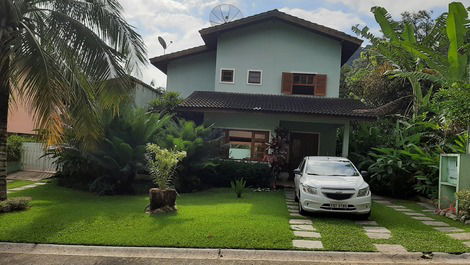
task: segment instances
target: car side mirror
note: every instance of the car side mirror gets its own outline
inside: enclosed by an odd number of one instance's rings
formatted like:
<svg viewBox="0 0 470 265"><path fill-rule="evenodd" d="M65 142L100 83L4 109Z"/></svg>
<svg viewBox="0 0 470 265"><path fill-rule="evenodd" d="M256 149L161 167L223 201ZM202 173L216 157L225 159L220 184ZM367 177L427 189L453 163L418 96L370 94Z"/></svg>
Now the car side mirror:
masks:
<svg viewBox="0 0 470 265"><path fill-rule="evenodd" d="M301 174L301 173L300 169L294 169L293 172L295 174Z"/></svg>
<svg viewBox="0 0 470 265"><path fill-rule="evenodd" d="M367 177L369 175L368 171L362 171L360 172L363 177Z"/></svg>

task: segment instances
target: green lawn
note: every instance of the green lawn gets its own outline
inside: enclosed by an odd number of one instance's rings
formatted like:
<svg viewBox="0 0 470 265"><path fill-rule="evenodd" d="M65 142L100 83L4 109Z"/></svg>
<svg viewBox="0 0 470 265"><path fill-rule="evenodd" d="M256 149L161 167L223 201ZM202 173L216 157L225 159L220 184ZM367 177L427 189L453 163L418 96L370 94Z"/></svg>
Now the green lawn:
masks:
<svg viewBox="0 0 470 265"><path fill-rule="evenodd" d="M289 218L283 192L247 192L242 199L235 198L235 194L229 189L217 189L189 194L182 194L178 199L178 213L150 216L143 212L148 200L146 195L129 196L99 197L89 193L63 188L53 183L47 185L15 193L11 196L33 196L32 208L23 212L0 214L0 241L71 244L107 245L122 246L145 246L231 248L284 249L292 249L291 241L294 237L288 225ZM312 215L314 226L321 235L324 250L345 251L376 251L374 243L400 244L409 251L428 252L466 252L470 250L459 241L453 239L438 231L386 206L374 203L371 219L390 230L392 234L391 240L374 240L367 237L361 226L357 225L354 218L322 215ZM470 231L469 227L445 218L429 215L455 226ZM401 201L397 203L419 211L422 207L413 202Z"/></svg>
<svg viewBox="0 0 470 265"><path fill-rule="evenodd" d="M17 188L29 185L34 183L36 183L32 181L20 180L13 180L12 182L8 182L7 184L7 188L10 189Z"/></svg>
<svg viewBox="0 0 470 265"><path fill-rule="evenodd" d="M14 193L12 196L31 196L33 200L31 209L23 212L0 214L0 241L47 243L108 245L123 246L148 246L240 248L281 249L291 248L292 233L289 229L288 216L282 192L247 192L242 199L237 199L234 193L225 188L189 194L182 194L177 201L179 212L175 214L169 214L157 216L150 216L144 213L144 208L147 204L147 196L128 196L100 197L87 193L59 187L53 183L32 189Z"/></svg>
<svg viewBox="0 0 470 265"><path fill-rule="evenodd" d="M324 247L328 250L345 251L375 251L373 244L399 244L405 247L408 251L417 252L468 252L470 249L465 246L462 242L451 238L444 234L402 213L398 212L391 208L380 204L374 203L370 220L375 220L381 226L385 227L391 231L392 237L387 240L378 240L368 238L363 231L361 226L355 224L355 219L344 217L339 218L327 217L323 215L314 215L313 218L314 225L321 234ZM429 216L441 221L447 222L452 226L463 228L470 232L469 227L457 222L430 213ZM401 202L400 204L415 210L422 210L422 207L413 202Z"/></svg>

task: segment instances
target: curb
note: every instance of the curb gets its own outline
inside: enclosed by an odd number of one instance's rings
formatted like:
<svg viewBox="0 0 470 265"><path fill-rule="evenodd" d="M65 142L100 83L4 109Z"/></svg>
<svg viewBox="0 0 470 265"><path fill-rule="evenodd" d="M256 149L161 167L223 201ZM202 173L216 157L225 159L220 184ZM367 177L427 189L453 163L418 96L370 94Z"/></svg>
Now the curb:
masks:
<svg viewBox="0 0 470 265"><path fill-rule="evenodd" d="M0 253L7 254L59 255L80 256L142 258L177 259L207 260L246 261L322 262L335 264L344 263L379 264L381 263L396 264L470 264L470 253L466 253L457 255L442 253L434 253L431 259L422 259L422 253L417 252L413 253L388 254L373 252L369 253L365 252L338 252L316 251L272 250L218 249L178 248L140 247L121 247L99 246L69 245L38 244L24 243L16 243L0 242Z"/></svg>

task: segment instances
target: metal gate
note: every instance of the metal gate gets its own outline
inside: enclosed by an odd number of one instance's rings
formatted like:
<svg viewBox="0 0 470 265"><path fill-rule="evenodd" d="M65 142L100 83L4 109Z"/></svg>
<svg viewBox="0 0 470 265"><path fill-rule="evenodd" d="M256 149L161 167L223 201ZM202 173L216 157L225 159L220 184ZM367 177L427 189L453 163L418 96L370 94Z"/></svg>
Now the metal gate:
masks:
<svg viewBox="0 0 470 265"><path fill-rule="evenodd" d="M45 156L45 150L43 144L39 143L22 143L22 169L26 171L56 172L56 167L54 163L55 159L49 156Z"/></svg>

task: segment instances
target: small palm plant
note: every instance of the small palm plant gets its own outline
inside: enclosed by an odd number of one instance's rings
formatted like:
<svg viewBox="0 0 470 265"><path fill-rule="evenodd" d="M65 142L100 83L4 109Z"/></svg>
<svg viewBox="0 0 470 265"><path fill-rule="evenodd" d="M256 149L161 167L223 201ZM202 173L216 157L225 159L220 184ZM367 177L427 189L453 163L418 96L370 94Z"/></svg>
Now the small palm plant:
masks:
<svg viewBox="0 0 470 265"><path fill-rule="evenodd" d="M242 178L237 180L231 181L231 186L235 193L236 193L237 197L237 198L241 198L243 192L244 192L246 184L246 181Z"/></svg>
<svg viewBox="0 0 470 265"><path fill-rule="evenodd" d="M177 192L171 188L177 165L180 161L186 157L186 151L175 151L162 148L155 144L147 144L146 149L147 153L146 157L147 161L147 165L154 182L159 187L150 190L150 211L154 212L159 209L163 209L163 211L172 211L176 210L175 205Z"/></svg>

